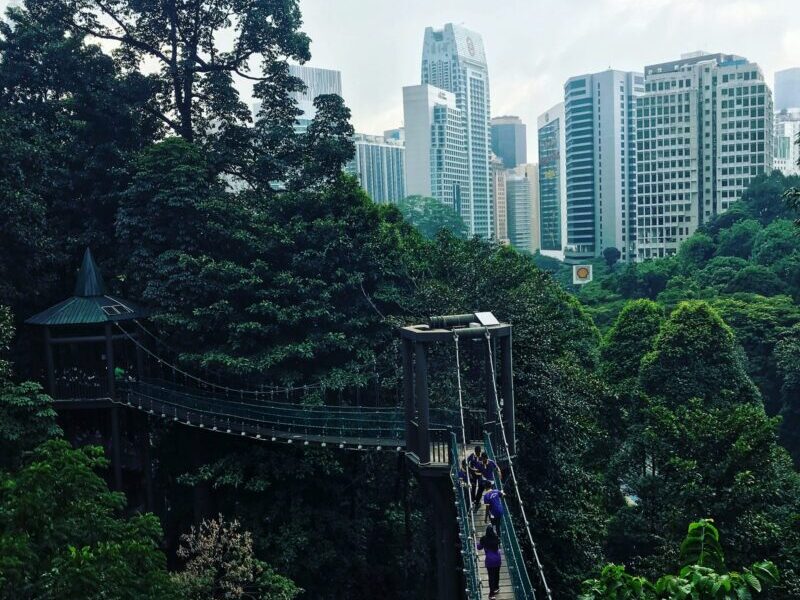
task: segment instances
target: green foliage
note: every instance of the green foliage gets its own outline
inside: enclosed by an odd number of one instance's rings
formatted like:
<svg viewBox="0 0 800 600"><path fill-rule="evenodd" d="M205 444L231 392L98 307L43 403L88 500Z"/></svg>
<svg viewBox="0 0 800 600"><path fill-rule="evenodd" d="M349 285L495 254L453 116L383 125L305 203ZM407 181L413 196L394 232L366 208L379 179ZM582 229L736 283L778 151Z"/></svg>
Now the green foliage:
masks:
<svg viewBox="0 0 800 600"><path fill-rule="evenodd" d="M146 108L149 86L139 74L120 75L111 58L77 32L67 35L63 22L70 12L64 5L50 12L40 2L28 2L31 11L13 10L11 20L0 22L0 150L5 158L0 169L0 233L4 250L0 257L0 304L7 304L20 316L36 308L44 308L64 283L59 276L71 279L74 257L90 244L99 256L108 256L113 240L113 222L118 192L126 183L128 156L150 142L160 127Z"/></svg>
<svg viewBox="0 0 800 600"><path fill-rule="evenodd" d="M761 229L760 223L754 219L749 219L732 224L730 228L720 230L718 238L718 245L715 252L719 256L728 256L746 259L750 257L755 239Z"/></svg>
<svg viewBox="0 0 800 600"><path fill-rule="evenodd" d="M457 237L465 238L467 234L467 229L461 217L451 208L431 197L417 196L408 197L400 201L397 206L404 218L411 224L418 229L425 238L432 239L443 229L448 231Z"/></svg>
<svg viewBox="0 0 800 600"><path fill-rule="evenodd" d="M717 256L709 261L704 268L695 273L694 277L699 285L706 287L714 287L723 288L727 287L740 271L748 266L748 261L743 258L732 256Z"/></svg>
<svg viewBox="0 0 800 600"><path fill-rule="evenodd" d="M776 274L764 267L759 265L748 265L742 269L731 279L726 288L727 293L748 292L758 294L765 296L773 296L781 294L785 292L786 286Z"/></svg>
<svg viewBox="0 0 800 600"><path fill-rule="evenodd" d="M696 233L680 245L677 257L682 269L684 273L690 272L702 268L714 255L716 248L713 239L708 235L701 233Z"/></svg>
<svg viewBox="0 0 800 600"><path fill-rule="evenodd" d="M710 520L704 519L690 524L685 538L680 547L680 555L683 566L695 565L701 567L707 567L719 572L725 571L724 556L720 541L719 532Z"/></svg>
<svg viewBox="0 0 800 600"><path fill-rule="evenodd" d="M725 405L732 402L753 402L760 399L759 393L747 375L741 351L736 345L732 331L707 303L694 301L680 304L673 312L662 328L655 342L653 350L643 358L640 373L641 385L649 395L663 398L671 406L679 405L694 397L701 398L710 405Z"/></svg>
<svg viewBox="0 0 800 600"><path fill-rule="evenodd" d="M664 318L664 311L660 306L649 300L642 300L628 302L604 337L601 349L602 371L608 381L614 384L622 384L638 377L640 363L643 356L651 350Z"/></svg>
<svg viewBox="0 0 800 600"><path fill-rule="evenodd" d="M608 247L603 250L603 257L607 264L608 268L612 268L619 260L621 257L621 252L617 248L613 247Z"/></svg>
<svg viewBox="0 0 800 600"><path fill-rule="evenodd" d="M776 220L790 218L792 208L782 201L782 197L787 190L800 185L800 178L796 176L785 176L780 171L774 170L769 173L761 174L754 178L744 192L740 201L731 208L740 208L748 217L757 219L762 225L766 225Z"/></svg>
<svg viewBox="0 0 800 600"><path fill-rule="evenodd" d="M216 520L204 520L198 528L193 527L190 533L182 536L182 544L177 553L186 564L185 569L174 576L174 580L182 590L183 597L190 600L230 599L275 600L291 600L302 592L291 581L276 574L269 566L255 558L252 535L242 529L236 520L227 523L221 515Z"/></svg>
<svg viewBox="0 0 800 600"><path fill-rule="evenodd" d="M51 399L43 393L40 385L33 382L14 383L11 379L11 364L3 358L9 347L14 332L11 314L7 308L0 306L0 470L17 467L24 454L49 438L60 433L60 429L56 423L56 414L52 407Z"/></svg>
<svg viewBox="0 0 800 600"><path fill-rule="evenodd" d="M724 567L724 556L719 540L719 533L710 520L704 519L690 524L687 536L681 546L681 558L683 565L678 575L662 575L654 585L645 578L627 574L624 566L609 564L602 571L599 578L584 581L579 600L654 600L658 599L681 600L733 600L752 599L756 595L779 582L778 568L771 561L760 561L742 569L741 573L729 571Z"/></svg>
<svg viewBox="0 0 800 600"><path fill-rule="evenodd" d="M738 294L730 297L720 297L712 302L713 308L718 311L725 322L732 328L736 341L743 348L747 361L747 371L760 390L764 399L767 413L773 415L778 413L782 404L780 391L782 379L777 370L775 349L778 342L792 326L800 321L800 307L790 298L782 296L765 297L753 294Z"/></svg>
<svg viewBox="0 0 800 600"><path fill-rule="evenodd" d="M678 273L679 263L672 259L646 261L642 263L627 265L619 274L613 287L617 289L624 298L648 298L654 301L659 294L665 290L670 279Z"/></svg>
<svg viewBox="0 0 800 600"><path fill-rule="evenodd" d="M167 574L165 557L159 549L161 530L157 519L150 514L126 519L119 516L124 504L122 494L109 492L104 481L96 472L107 465L100 448L90 447L74 450L63 440L51 440L38 447L20 471L3 479L0 489L0 593L3 597L41 598L131 599L179 597Z"/></svg>
<svg viewBox="0 0 800 600"><path fill-rule="evenodd" d="M754 240L753 247L753 260L759 265L768 267L774 265L783 259L795 253L800 252L800 234L790 221L782 219L771 223L758 233Z"/></svg>
<svg viewBox="0 0 800 600"><path fill-rule="evenodd" d="M800 325L796 324L789 331L785 332L779 341L775 345L775 353L777 372L776 380L782 381L781 392L781 440L792 456L796 465L800 465Z"/></svg>

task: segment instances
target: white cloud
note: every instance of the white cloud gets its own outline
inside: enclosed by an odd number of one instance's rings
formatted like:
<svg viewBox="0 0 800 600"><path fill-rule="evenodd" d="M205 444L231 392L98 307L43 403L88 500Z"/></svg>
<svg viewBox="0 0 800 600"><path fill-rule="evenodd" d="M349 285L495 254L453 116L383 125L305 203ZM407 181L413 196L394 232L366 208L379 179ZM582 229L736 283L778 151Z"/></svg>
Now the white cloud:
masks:
<svg viewBox="0 0 800 600"><path fill-rule="evenodd" d="M419 82L419 65L424 27L454 21L482 33L489 63L493 112L517 114L529 125L529 156L535 156L535 118L563 98L563 82L570 76L612 68L641 71L645 65L674 59L682 53L699 49L739 54L759 63L771 84L774 70L800 65L800 30L796 25L797 0L504 0L500 2L469 0L299 0L305 23L304 28L312 40L312 64L341 69L346 102L353 112L353 122L358 131L378 132L398 125L402 119L402 86ZM0 7L5 8L9 0L0 0Z"/></svg>

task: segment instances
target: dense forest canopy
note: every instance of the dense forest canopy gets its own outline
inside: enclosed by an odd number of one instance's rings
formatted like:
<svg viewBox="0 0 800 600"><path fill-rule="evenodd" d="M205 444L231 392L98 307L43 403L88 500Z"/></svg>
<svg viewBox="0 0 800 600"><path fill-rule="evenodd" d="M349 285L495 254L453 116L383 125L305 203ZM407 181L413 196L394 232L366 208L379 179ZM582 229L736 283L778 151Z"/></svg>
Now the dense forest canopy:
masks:
<svg viewBox="0 0 800 600"><path fill-rule="evenodd" d="M307 132L294 131L298 111L289 95L302 84L288 75L287 61L306 61L309 44L296 0L153 2L125 0L28 0L0 28L0 349L0 597L240 598L433 598L435 585L431 516L404 461L395 456L260 444L169 425L155 425L151 437L158 489L171 509L158 515L142 514L106 486L107 462L100 447L71 448L39 383L38 343L23 319L69 295L79 257L88 245L98 258L110 291L143 303L151 310L150 325L176 350L182 367L262 384L320 383L342 393L369 389L379 403L395 406L399 390L396 327L434 315L487 309L513 325L520 489L550 584L558 598L593 593L630 575L654 582L665 573L682 573L682 541L693 520L726 541L725 561L707 579L763 566L771 599L800 597L800 480L791 459L800 460L800 309L800 243L787 190L799 183L775 173L756 179L740 203L699 230L673 258L625 266L611 252L594 267L601 276L579 291L570 288L559 266L486 241L466 238L457 218L416 197L399 209L373 203L342 168L353 152L348 110L337 96L321 96ZM434 388L437 404L452 398L452 357L444 351L431 362L444 374ZM235 86L236 78L251 79L261 110L252 118ZM191 491L206 489L209 504L201 515ZM233 47L219 48L216 33L233 29ZM467 388L468 403L483 392Z"/></svg>

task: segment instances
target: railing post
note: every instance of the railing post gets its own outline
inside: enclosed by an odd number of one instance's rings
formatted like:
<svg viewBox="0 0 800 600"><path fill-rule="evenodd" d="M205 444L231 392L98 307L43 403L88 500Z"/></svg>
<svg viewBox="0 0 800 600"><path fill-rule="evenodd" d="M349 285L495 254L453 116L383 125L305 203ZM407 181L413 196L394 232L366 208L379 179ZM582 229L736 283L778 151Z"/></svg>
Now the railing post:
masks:
<svg viewBox="0 0 800 600"><path fill-rule="evenodd" d="M490 353L488 344L494 344L494 339L490 338L484 346L484 371L485 393L485 400L487 411L487 422L495 422L498 420L497 405L494 393L494 382L492 380L493 367L492 362L495 355L494 346L492 346L492 352Z"/></svg>
<svg viewBox="0 0 800 600"><path fill-rule="evenodd" d="M414 343L415 349L415 372L416 404L418 420L418 445L417 454L421 464L425 464L430 463L430 437L429 404L427 377L427 360L425 343Z"/></svg>
<svg viewBox="0 0 800 600"><path fill-rule="evenodd" d="M515 408L513 383L512 333L509 330L508 336L501 338L501 359L502 363L501 380L501 386L503 402L503 419L505 423L506 433L508 438L509 452L512 456L516 454Z"/></svg>
<svg viewBox="0 0 800 600"><path fill-rule="evenodd" d="M44 327L44 340L46 360L48 392L50 396L54 398L56 397L55 377L55 371L52 345L51 341L50 328L47 326Z"/></svg>
<svg viewBox="0 0 800 600"><path fill-rule="evenodd" d="M403 387L403 392L405 415L405 442L407 450L416 453L416 441L412 424L415 415L414 394L414 375L412 353L413 345L410 340L403 338L402 341Z"/></svg>

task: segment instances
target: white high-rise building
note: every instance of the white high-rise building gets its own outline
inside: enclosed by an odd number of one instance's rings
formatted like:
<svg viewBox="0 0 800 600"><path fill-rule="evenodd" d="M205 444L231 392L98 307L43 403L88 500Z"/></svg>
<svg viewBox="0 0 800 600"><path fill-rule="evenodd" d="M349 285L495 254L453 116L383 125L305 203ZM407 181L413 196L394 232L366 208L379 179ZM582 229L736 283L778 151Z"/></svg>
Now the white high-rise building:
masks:
<svg viewBox="0 0 800 600"><path fill-rule="evenodd" d="M645 70L645 92L637 104L637 260L674 255L681 242L693 234L698 227L723 211L740 198L752 178L773 168L773 115L772 96L758 65L740 56L697 52L682 56L680 60L647 66Z"/></svg>
<svg viewBox="0 0 800 600"><path fill-rule="evenodd" d="M539 218L541 245L541 254L563 260L567 234L566 150L564 103L561 102L539 116L537 121L539 162Z"/></svg>
<svg viewBox="0 0 800 600"><path fill-rule="evenodd" d="M341 72L336 70L300 65L289 64L289 74L303 81L306 87L305 92L290 92L290 97L296 102L298 109L303 113L298 117L295 129L298 133L304 133L316 113L314 101L318 96L332 94L342 96ZM260 109L261 103L256 101L252 106L253 115L257 115Z"/></svg>
<svg viewBox="0 0 800 600"><path fill-rule="evenodd" d="M781 112L788 109L800 109L800 67L795 67L775 72L774 89L774 104L776 112Z"/></svg>
<svg viewBox="0 0 800 600"><path fill-rule="evenodd" d="M507 171L506 180L506 194L508 217L508 235L511 245L520 250L531 251L531 214L532 210L531 201L531 183L524 174L513 169Z"/></svg>
<svg viewBox="0 0 800 600"><path fill-rule="evenodd" d="M306 87L304 92L294 92L290 95L297 103L299 109L303 111L302 119L312 120L316 113L314 101L318 96L332 94L342 96L341 72L337 70L327 69L302 65L289 65L289 74L303 81Z"/></svg>
<svg viewBox="0 0 800 600"><path fill-rule="evenodd" d="M432 197L455 210L467 224L471 214L471 209L467 150L462 110L458 109L455 94L424 83L423 85L403 87L404 128L405 132L406 191L408 195L419 195Z"/></svg>
<svg viewBox="0 0 800 600"><path fill-rule="evenodd" d="M346 165L345 171L356 176L364 189L374 202L381 203L396 203L406 197L405 174L405 148L404 143L381 136L374 135L356 134L354 138L355 152L354 158Z"/></svg>
<svg viewBox="0 0 800 600"><path fill-rule="evenodd" d="M493 218L494 226L494 239L502 243L508 243L507 200L506 180L507 176L507 172L501 159L493 153L490 160L490 166L492 177L493 203L494 214Z"/></svg>
<svg viewBox="0 0 800 600"><path fill-rule="evenodd" d="M800 175L800 144L800 107L792 109L784 109L775 115L774 158L773 167L786 175Z"/></svg>
<svg viewBox="0 0 800 600"><path fill-rule="evenodd" d="M453 93L456 101L456 108L461 111L462 126L465 131L468 176L466 184L468 188L463 196L463 216L470 234L490 238L494 235L491 178L489 163L491 147L489 79L483 43L480 35L461 26L449 23L441 29L425 28L421 70L422 82Z"/></svg>
<svg viewBox="0 0 800 600"><path fill-rule="evenodd" d="M636 234L635 209L636 205L635 164L636 133L635 128L636 99L644 90L644 80L642 74L608 69L603 72L569 78L565 85L565 118L567 237L565 256L566 261L581 261L602 255L604 249L614 247L620 251L622 260L627 261L633 259Z"/></svg>

